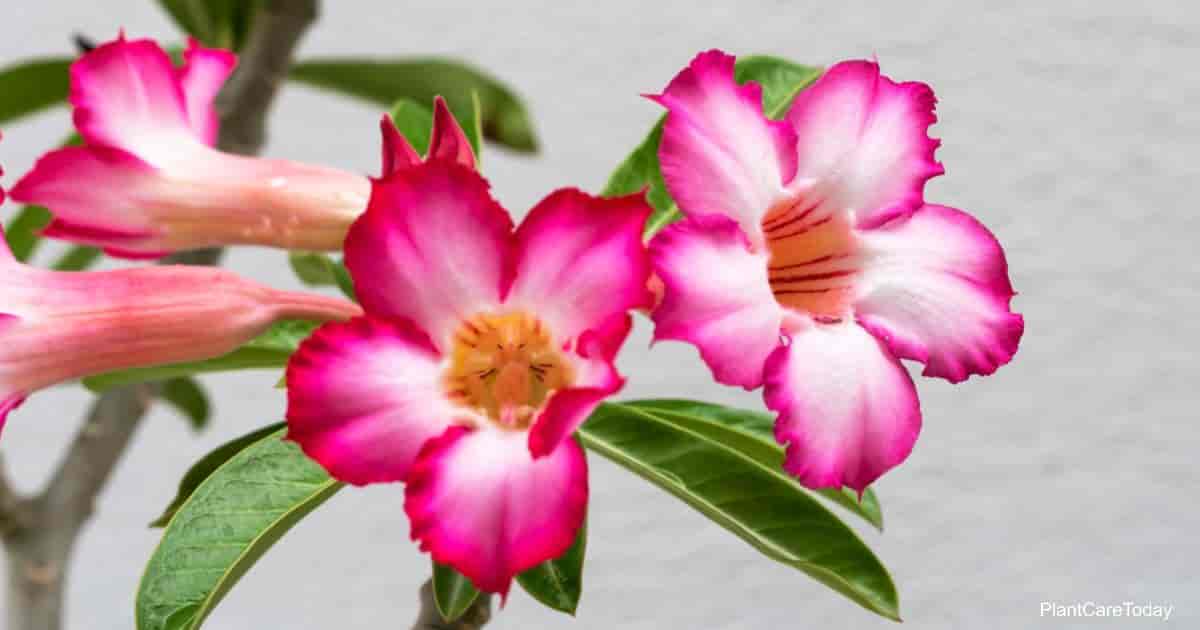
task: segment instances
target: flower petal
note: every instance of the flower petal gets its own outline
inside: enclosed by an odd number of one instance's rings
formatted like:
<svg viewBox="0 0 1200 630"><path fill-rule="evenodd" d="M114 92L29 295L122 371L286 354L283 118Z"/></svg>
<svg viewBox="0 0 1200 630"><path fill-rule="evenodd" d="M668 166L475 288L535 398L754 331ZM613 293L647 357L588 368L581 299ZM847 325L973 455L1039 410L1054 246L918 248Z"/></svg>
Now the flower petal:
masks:
<svg viewBox="0 0 1200 630"><path fill-rule="evenodd" d="M1010 311L1012 291L1003 249L993 235L973 217L951 207L926 205L912 215L860 233L867 265L859 283L855 309L860 323L883 340L896 355L926 363L924 374L959 382L974 374L989 375L1014 356L1024 329L1023 317Z"/></svg>
<svg viewBox="0 0 1200 630"><path fill-rule="evenodd" d="M818 324L795 334L789 346L778 348L766 362L764 398L768 407L779 413L775 428L776 439L787 446L784 468L809 488L848 486L861 491L909 455L922 425L919 404L911 378L900 364L875 337L852 321L829 325Z"/></svg>
<svg viewBox="0 0 1200 630"><path fill-rule="evenodd" d="M641 239L645 221L651 211L641 195L604 199L593 197L575 189L563 189L552 193L534 207L516 232L517 259L515 277L506 303L533 311L562 340L569 340L632 308L650 305L651 297L646 287L651 265Z"/></svg>
<svg viewBox="0 0 1200 630"><path fill-rule="evenodd" d="M443 394L441 357L425 334L406 321L367 317L323 326L301 345L289 362L286 376L288 387L288 436L337 479L358 485L404 480L423 443L441 434L459 413Z"/></svg>
<svg viewBox="0 0 1200 630"><path fill-rule="evenodd" d="M214 106L214 100L237 63L236 55L226 50L202 47L195 39L189 37L187 47L183 54L184 66L179 72L179 79L184 96L186 113L190 124L195 133L206 144L212 147L216 143L219 124L218 116Z"/></svg>
<svg viewBox="0 0 1200 630"><path fill-rule="evenodd" d="M425 159L443 159L456 162L472 170L476 169L476 162L472 147L465 133L449 109L444 99L440 95L435 97L434 102L433 124L429 148Z"/></svg>
<svg viewBox="0 0 1200 630"><path fill-rule="evenodd" d="M661 95L652 98L669 109L658 154L668 191L688 216L721 214L735 219L754 243L760 243L759 229L762 219L796 172L795 134L787 123L768 120L762 110L761 87L752 81L738 86L734 77L735 58L715 49L699 55L673 79Z"/></svg>
<svg viewBox="0 0 1200 630"><path fill-rule="evenodd" d="M687 218L664 229L649 243L656 273L664 285L663 301L651 315L656 325L654 339L670 339L688 342L696 346L719 382L751 389L761 386L763 363L779 344L783 313L772 293L767 277L767 254L753 252L745 236L736 223L724 217Z"/></svg>
<svg viewBox="0 0 1200 630"><path fill-rule="evenodd" d="M14 410L22 404L27 396L22 392L6 392L0 394L0 432L2 432L7 420L8 414Z"/></svg>
<svg viewBox="0 0 1200 630"><path fill-rule="evenodd" d="M68 147L52 151L41 157L30 172L17 182L11 192L14 200L48 207L56 218L46 231L46 235L101 247L133 251L162 252L162 245L155 242L156 232L143 204L143 200L152 197L159 188L160 176L155 169L138 158L122 150L100 146L96 147Z"/></svg>
<svg viewBox="0 0 1200 630"><path fill-rule="evenodd" d="M543 457L556 450L562 441L569 438L603 400L621 389L625 382L611 362L632 328L632 319L627 313L614 316L601 327L585 332L580 338L578 344L579 359L576 363L576 379L573 386L553 393L531 427L528 441L530 453L535 457Z"/></svg>
<svg viewBox="0 0 1200 630"><path fill-rule="evenodd" d="M835 64L816 82L797 96L787 116L796 133L798 150L797 181L820 180L819 194L842 210L853 212L859 226L877 225L892 217L913 211L922 204L924 182L945 171L933 156L939 142L928 137L927 128L937 120L934 111L936 100L928 85L913 82L897 83L880 74L878 64L867 61L848 61Z"/></svg>
<svg viewBox="0 0 1200 630"><path fill-rule="evenodd" d="M421 549L430 552L436 562L449 564L470 579L478 589L506 596L514 575L565 553L573 542L585 516L588 495L587 466L584 453L577 443L569 439L547 456L535 460L528 451L522 432L491 429L471 430L464 427L451 427L441 436L426 443L407 479L405 509L410 519L413 539L420 541Z"/></svg>
<svg viewBox="0 0 1200 630"><path fill-rule="evenodd" d="M74 106L74 124L88 144L123 149L156 166L161 167L187 154L189 148L202 145L191 125L178 75L166 53L152 40L126 40L123 35L116 40L100 45L72 64L70 72L70 101Z"/></svg>
<svg viewBox="0 0 1200 630"><path fill-rule="evenodd" d="M407 140L399 131L389 113L384 113L381 119L380 128L382 137L381 162L381 178L385 178L395 172L421 163L421 157Z"/></svg>
<svg viewBox="0 0 1200 630"><path fill-rule="evenodd" d="M511 221L507 213L489 195L487 182L473 171L453 163L436 160L398 172L374 183L368 209L352 226L345 244L345 261L355 283L359 299L370 314L410 319L430 336L435 346L444 351L452 334L463 319L498 305L511 280Z"/></svg>

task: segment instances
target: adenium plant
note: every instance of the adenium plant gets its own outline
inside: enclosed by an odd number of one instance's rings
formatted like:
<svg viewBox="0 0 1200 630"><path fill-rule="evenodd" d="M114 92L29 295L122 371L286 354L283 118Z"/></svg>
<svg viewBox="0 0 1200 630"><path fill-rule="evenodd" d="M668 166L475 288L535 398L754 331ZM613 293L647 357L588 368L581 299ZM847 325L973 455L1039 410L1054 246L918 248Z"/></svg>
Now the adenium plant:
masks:
<svg viewBox="0 0 1200 630"><path fill-rule="evenodd" d="M345 484L398 483L414 541L431 556L433 573L421 617L472 628L486 622L490 593L507 599L513 580L546 605L573 614L581 596L590 455L607 457L686 502L771 558L798 568L871 611L899 619L898 597L884 566L826 504L880 525L879 503L869 486L911 453L922 424L916 390L902 359L924 363L924 374L957 383L1010 362L1023 332L1002 249L993 235L966 212L925 202L924 183L943 172L927 129L935 121L933 89L921 83L892 81L874 61L843 61L823 71L768 57L736 58L718 50L700 53L653 97L668 113L616 171L601 196L561 187L537 204L519 226L492 195L479 158L486 108L479 94L499 89L482 78L467 103L397 89L395 106L381 118L380 176L221 151L215 100L240 61L234 51L211 45L217 35L191 25L193 33L176 61L160 43L119 35L69 62L67 95L81 144L50 150L10 188L12 200L46 208L41 235L141 261L115 271L45 270L21 261L36 242L26 208L0 248L0 421L26 422L17 406L34 391L81 378L95 390L251 367L280 369L287 393L286 424L253 428L195 464L159 524L166 527L135 599L139 629L196 628L268 544ZM692 343L719 383L763 392L764 410L738 410L676 397L613 403L627 379L612 364L637 316L652 321L656 339ZM341 287L345 297L273 289L215 268L146 262L177 253L231 245L291 249L296 270L312 286ZM237 11L213 16L254 33L278 23ZM361 95L341 74L309 71L319 84ZM255 510L260 517L229 521L231 505ZM0 503L13 531L25 535L11 505ZM249 478L262 493L232 489ZM55 627L30 615L26 627Z"/></svg>

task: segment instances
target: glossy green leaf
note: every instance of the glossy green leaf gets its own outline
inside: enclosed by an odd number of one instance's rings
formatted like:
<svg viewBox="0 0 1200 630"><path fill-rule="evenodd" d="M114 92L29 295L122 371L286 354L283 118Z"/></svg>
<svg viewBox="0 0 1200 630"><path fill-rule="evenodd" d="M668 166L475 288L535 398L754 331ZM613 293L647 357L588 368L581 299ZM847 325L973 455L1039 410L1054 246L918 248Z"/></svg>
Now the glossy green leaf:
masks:
<svg viewBox="0 0 1200 630"><path fill-rule="evenodd" d="M625 404L640 408L651 409L668 416L695 431L708 435L774 469L782 469L785 453L784 449L774 438L774 417L769 413L732 408L698 401L674 399L635 400ZM868 487L860 501L856 492L851 489L825 489L812 491L848 510L882 531L883 519L880 505L874 491Z"/></svg>
<svg viewBox="0 0 1200 630"><path fill-rule="evenodd" d="M648 202L656 209L647 222L646 237L651 237L664 227L682 216L666 189L658 159L664 116L658 120L647 136L615 170L602 194L608 196L631 194L646 188ZM762 85L764 111L770 118L779 118L784 115L795 96L819 77L823 69L797 64L776 57L762 56L739 57L735 70L735 77L738 82L755 81Z"/></svg>
<svg viewBox="0 0 1200 630"><path fill-rule="evenodd" d="M266 437L279 432L285 427L284 423L280 422L256 430L223 444L207 454L191 466L181 479L176 495L161 515L149 524L150 527L159 528L164 527L183 504L208 477L219 467L235 455Z"/></svg>
<svg viewBox="0 0 1200 630"><path fill-rule="evenodd" d="M406 98L396 100L391 106L390 115L397 129L417 152L423 155L427 152L431 141L433 116L431 109L427 106Z"/></svg>
<svg viewBox="0 0 1200 630"><path fill-rule="evenodd" d="M716 423L704 423L697 415L681 412L666 412L648 405L608 404L600 406L578 432L585 447L654 483L736 535L768 557L800 570L867 609L891 619L899 620L898 599L892 579L883 565L855 533L816 499L781 470L740 449L739 438L748 435Z"/></svg>
<svg viewBox="0 0 1200 630"><path fill-rule="evenodd" d="M70 58L45 58L21 61L0 69L0 125L5 125L19 119L67 101L68 91Z"/></svg>
<svg viewBox="0 0 1200 630"><path fill-rule="evenodd" d="M88 246L73 246L67 251L53 264L52 268L57 271L82 271L88 269L98 262L103 253L100 249Z"/></svg>
<svg viewBox="0 0 1200 630"><path fill-rule="evenodd" d="M293 251L288 254L289 265L298 278L305 284L309 286L336 286L347 296L354 300L354 292L351 278L343 263L336 260L327 254L316 252Z"/></svg>
<svg viewBox="0 0 1200 630"><path fill-rule="evenodd" d="M197 381L190 377L181 376L170 379L163 383L160 397L187 418L193 429L199 431L207 426L210 415L210 404L206 393Z"/></svg>
<svg viewBox="0 0 1200 630"><path fill-rule="evenodd" d="M582 575L586 551L587 537L587 527L585 522L572 545L563 555L558 558L544 562L533 568L518 575L516 579L526 592L543 604L551 608L571 615L575 615L582 592Z"/></svg>
<svg viewBox="0 0 1200 630"><path fill-rule="evenodd" d="M238 50L242 48L250 31L259 2L255 0L159 0L159 3L183 31L195 37L207 46Z"/></svg>
<svg viewBox="0 0 1200 630"><path fill-rule="evenodd" d="M274 324L268 331L234 351L220 357L202 361L132 369L112 372L83 379L83 384L93 391L100 392L112 387L137 383L161 381L180 376L204 373L257 369L283 368L298 345L320 324L298 320L286 320Z"/></svg>
<svg viewBox="0 0 1200 630"><path fill-rule="evenodd" d="M446 622L453 622L463 615L475 601L479 597L480 593L467 578L450 566L434 562L432 575L434 599L439 612Z"/></svg>
<svg viewBox="0 0 1200 630"><path fill-rule="evenodd" d="M294 65L289 78L318 87L361 98L388 108L403 97L418 103L431 103L435 95L442 95L459 121L472 120L472 92L477 93L481 107L482 130L485 137L517 151L532 152L537 151L537 141L532 122L524 105L512 90L484 72L457 61L435 58L371 59L344 58L307 60Z"/></svg>
<svg viewBox="0 0 1200 630"><path fill-rule="evenodd" d="M171 517L141 579L136 598L136 627L140 630L195 630L232 587L258 559L296 523L340 489L343 485L328 476L320 466L305 456L294 443L283 441L281 429L238 451L203 481Z"/></svg>
<svg viewBox="0 0 1200 630"><path fill-rule="evenodd" d="M23 206L5 227L5 236L9 246L15 258L20 261L28 261L35 252L41 241L39 232L49 224L52 217L48 210L44 206Z"/></svg>

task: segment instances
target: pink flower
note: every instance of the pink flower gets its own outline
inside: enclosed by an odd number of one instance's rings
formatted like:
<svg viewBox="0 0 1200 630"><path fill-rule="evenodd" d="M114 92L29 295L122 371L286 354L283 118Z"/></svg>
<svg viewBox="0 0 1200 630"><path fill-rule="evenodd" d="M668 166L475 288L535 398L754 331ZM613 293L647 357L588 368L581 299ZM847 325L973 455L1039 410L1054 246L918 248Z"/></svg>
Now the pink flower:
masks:
<svg viewBox="0 0 1200 630"><path fill-rule="evenodd" d="M650 262L639 237L650 210L640 198L596 199L574 189L557 190L538 204L514 233L509 215L489 195L487 182L468 167L437 157L375 181L367 211L353 226L346 241L346 260L366 316L320 328L295 353L287 370L289 437L338 479L355 484L405 481L412 537L439 562L451 564L483 590L506 594L514 575L568 550L583 520L587 501L586 460L572 433L603 399L624 385L612 362L630 327L629 309L646 305Z"/></svg>
<svg viewBox="0 0 1200 630"><path fill-rule="evenodd" d="M237 61L229 51L204 48L190 40L181 69L173 67L166 53L152 40L126 40L123 35L84 55L70 67L70 94L76 126L86 145L50 151L11 191L15 200L47 206L55 217L44 233L50 236L101 247L114 256L151 259L173 251L233 244L254 244L313 250L340 250L348 226L364 209L370 185L365 177L334 169L280 160L248 158L214 150L218 121L212 102Z"/></svg>
<svg viewBox="0 0 1200 630"><path fill-rule="evenodd" d="M14 259L0 232L0 429L9 413L34 391L73 379L114 370L201 360L223 355L265 331L275 320L289 318L324 320L351 318L362 312L357 305L340 299L276 290L246 280L228 271L203 267L165 266L87 273L53 272L23 265Z"/></svg>
<svg viewBox="0 0 1200 630"><path fill-rule="evenodd" d="M699 55L654 99L669 109L659 155L667 187L686 217L654 238L649 249L666 294L653 315L657 337L696 344L718 381L751 389L764 385L767 406L778 413L775 437L788 447L785 468L808 487L865 487L909 455L922 419L913 383L898 359L923 361L926 374L958 383L972 374L989 374L1013 357L1023 330L1023 319L1008 307L1013 294L1002 249L988 229L961 210L923 203L923 183L944 171L932 154L939 143L926 135L935 118L933 92L923 83L894 83L870 61L839 62L796 98L784 121L767 120L761 107L760 85L734 82L734 57L713 50Z"/></svg>

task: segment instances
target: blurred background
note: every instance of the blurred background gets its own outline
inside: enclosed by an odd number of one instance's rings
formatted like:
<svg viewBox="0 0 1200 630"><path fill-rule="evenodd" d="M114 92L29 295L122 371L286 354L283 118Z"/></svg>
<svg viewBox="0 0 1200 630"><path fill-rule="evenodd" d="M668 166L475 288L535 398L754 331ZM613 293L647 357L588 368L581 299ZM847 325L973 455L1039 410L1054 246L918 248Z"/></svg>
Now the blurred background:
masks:
<svg viewBox="0 0 1200 630"><path fill-rule="evenodd" d="M926 199L969 210L986 223L1005 245L1028 329L1015 362L992 376L958 385L918 378L926 425L911 459L876 485L887 522L883 535L854 525L894 574L907 626L921 629L1197 627L1200 623L1200 530L1196 353L1200 348L1200 265L1196 257L1200 108L1200 10L1185 2L899 3L738 2L703 8L693 1L487 4L445 0L432 3L326 2L321 20L302 43L300 55L441 54L470 60L517 88L533 112L544 150L532 159L485 147L483 167L500 201L519 216L552 188L571 184L596 192L661 112L637 94L658 91L697 51L715 46L737 54L766 53L821 66L847 57L876 57L893 79L926 81L936 90L945 176L929 183ZM599 628L884 628L892 626L787 567L774 564L668 495L594 456L585 593L575 620L544 609L518 590L488 628ZM409 541L400 485L342 491L274 547L218 608L205 627L227 629L407 628L415 614L417 588L430 569ZM225 440L282 417L285 401L276 372L204 378L217 409L211 427L198 436L166 407L155 410L104 494L79 546L68 590L68 627L123 630L132 627L134 586L159 534L145 526L173 496L178 479L194 460ZM177 30L150 0L7 2L0 23L0 66L34 54L71 54L75 32L103 41L124 27L130 35L178 40ZM288 84L272 116L267 154L373 173L377 169L379 109ZM23 491L41 487L74 431L89 397L76 386L34 396L10 421L1 444L12 475ZM619 363L630 378L625 397L686 396L759 409L760 396L715 385L692 347L670 343L648 350L649 327L641 320ZM0 154L8 187L69 128L62 108L5 132ZM1174 604L1171 620L1038 618L1043 600ZM297 286L281 252L235 248L226 258L232 269L279 286Z"/></svg>

